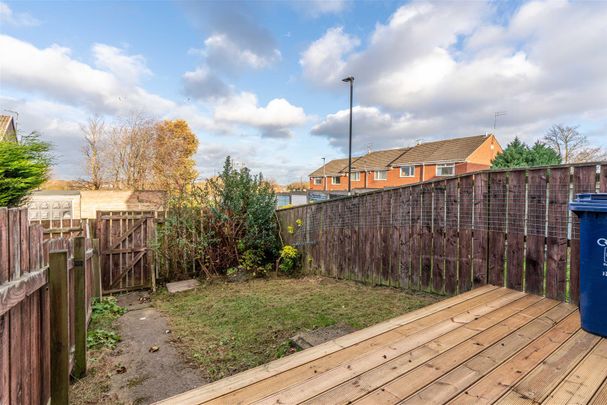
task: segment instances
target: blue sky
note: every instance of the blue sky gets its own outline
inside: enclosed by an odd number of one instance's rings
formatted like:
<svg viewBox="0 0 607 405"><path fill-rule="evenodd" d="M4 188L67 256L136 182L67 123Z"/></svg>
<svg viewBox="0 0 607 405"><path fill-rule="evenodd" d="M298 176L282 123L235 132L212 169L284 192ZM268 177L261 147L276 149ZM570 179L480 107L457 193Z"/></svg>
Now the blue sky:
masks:
<svg viewBox="0 0 607 405"><path fill-rule="evenodd" d="M83 140L79 125L93 114L100 114L110 121L138 111L156 118L185 118L201 140L196 160L202 177L214 174L227 154L283 184L304 177L321 163L321 157L341 157L346 151L348 88L339 80L346 75L355 75L354 153L374 149L407 146L419 139L430 140L492 132L494 111L508 111L499 121L496 135L504 145L516 135L531 143L542 136L551 124L579 125L594 145L607 146L607 53L603 51L607 30L607 2L446 2L334 1L194 2L2 2L0 8L0 108L19 111L19 127L25 132L37 130L56 145L58 157L55 177L78 178L85 174L79 149Z"/></svg>

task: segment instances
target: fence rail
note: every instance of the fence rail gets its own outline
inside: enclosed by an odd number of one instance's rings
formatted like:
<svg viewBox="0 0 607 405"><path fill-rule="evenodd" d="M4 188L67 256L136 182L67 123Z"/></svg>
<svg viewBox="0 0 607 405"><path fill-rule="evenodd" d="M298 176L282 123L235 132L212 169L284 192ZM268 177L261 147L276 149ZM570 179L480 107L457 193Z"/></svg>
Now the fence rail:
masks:
<svg viewBox="0 0 607 405"><path fill-rule="evenodd" d="M539 168L480 172L285 209L277 210L283 240L298 247L303 253L305 269L330 276L451 294L468 290L474 286L489 283L542 295L564 301L578 302L579 292L579 221L568 209L568 203L577 193L607 191L607 163L599 164L567 165Z"/></svg>
<svg viewBox="0 0 607 405"><path fill-rule="evenodd" d="M52 398L53 403L67 403L67 388L69 384L69 375L82 376L86 369L86 328L91 315L92 299L100 293L98 254L91 239L82 237L51 239L45 241L42 224L29 223L27 209L14 209L0 208L0 404L19 403L31 403L46 404ZM59 256L64 257L64 261L56 260ZM63 359L66 367L60 367Z"/></svg>

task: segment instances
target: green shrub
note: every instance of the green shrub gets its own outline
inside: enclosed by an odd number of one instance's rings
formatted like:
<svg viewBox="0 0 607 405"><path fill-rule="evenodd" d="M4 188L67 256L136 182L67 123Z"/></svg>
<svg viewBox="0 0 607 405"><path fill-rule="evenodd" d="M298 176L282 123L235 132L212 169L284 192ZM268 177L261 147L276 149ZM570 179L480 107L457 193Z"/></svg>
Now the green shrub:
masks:
<svg viewBox="0 0 607 405"><path fill-rule="evenodd" d="M0 207L5 206L18 206L22 204L31 191L37 188L45 182L48 178L52 162L52 158L50 154L50 144L40 140L38 135L34 133L28 136L24 136L21 143L0 141Z"/></svg>
<svg viewBox="0 0 607 405"><path fill-rule="evenodd" d="M298 250L294 247L290 245L285 245L280 252L280 256L279 269L285 274L291 275L295 273L299 270L300 254Z"/></svg>
<svg viewBox="0 0 607 405"><path fill-rule="evenodd" d="M91 322L87 336L87 348L99 348L103 347L113 349L121 339L118 333L114 332L114 321L126 312L126 308L122 307L117 304L116 298L112 297L107 297L100 299L95 298L92 307Z"/></svg>
<svg viewBox="0 0 607 405"><path fill-rule="evenodd" d="M166 219L158 232L158 237L154 247L163 262L160 267L163 278L168 281L192 276L224 274L231 268L239 268L257 274L265 270L275 262L279 249L278 229L275 214L276 198L270 183L264 180L262 175L252 175L247 168L236 169L228 156L219 176L208 180L203 184L194 185L171 198L168 203Z"/></svg>

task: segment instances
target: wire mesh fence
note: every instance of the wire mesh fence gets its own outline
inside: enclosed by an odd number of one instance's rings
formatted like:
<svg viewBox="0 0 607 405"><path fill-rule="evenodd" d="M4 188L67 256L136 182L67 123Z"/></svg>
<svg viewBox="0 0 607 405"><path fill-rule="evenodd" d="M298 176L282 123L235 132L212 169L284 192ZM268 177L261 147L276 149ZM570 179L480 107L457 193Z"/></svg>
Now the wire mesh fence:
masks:
<svg viewBox="0 0 607 405"><path fill-rule="evenodd" d="M488 282L537 293L563 300L577 301L577 280L579 272L579 225L576 215L569 211L568 204L577 193L607 191L607 164L569 165L546 168L482 172L371 193L278 211L285 240L303 250L307 268L323 273L378 283L426 289L438 292L454 293ZM299 218L301 226L296 225Z"/></svg>

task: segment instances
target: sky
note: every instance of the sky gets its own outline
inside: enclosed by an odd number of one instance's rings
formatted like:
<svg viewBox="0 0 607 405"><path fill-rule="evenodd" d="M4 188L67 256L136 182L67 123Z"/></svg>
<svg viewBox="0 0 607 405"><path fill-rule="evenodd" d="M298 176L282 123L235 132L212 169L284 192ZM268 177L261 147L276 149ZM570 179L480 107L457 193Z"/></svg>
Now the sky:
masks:
<svg viewBox="0 0 607 405"><path fill-rule="evenodd" d="M17 110L20 133L38 132L54 145L56 160L53 177L74 180L85 176L80 125L93 115L101 115L109 122L140 112L156 119L185 119L200 140L196 163L202 178L219 171L226 156L283 184L303 179L326 160L347 156L349 89L340 79L354 75L353 155L366 151L407 146L424 141L494 132L503 147L516 136L527 142L536 142L553 123L579 127L594 145L607 147L607 1L439 1L265 1L239 2L152 1L0 2L0 113ZM499 116L494 130L494 118L497 111L506 113Z"/></svg>

